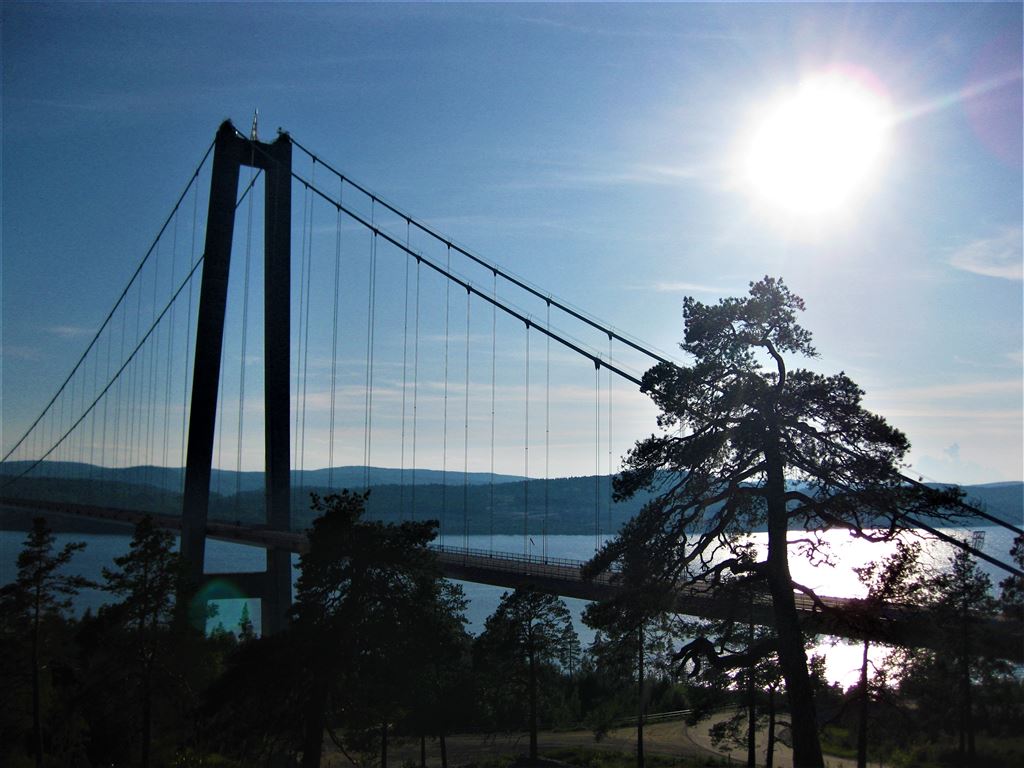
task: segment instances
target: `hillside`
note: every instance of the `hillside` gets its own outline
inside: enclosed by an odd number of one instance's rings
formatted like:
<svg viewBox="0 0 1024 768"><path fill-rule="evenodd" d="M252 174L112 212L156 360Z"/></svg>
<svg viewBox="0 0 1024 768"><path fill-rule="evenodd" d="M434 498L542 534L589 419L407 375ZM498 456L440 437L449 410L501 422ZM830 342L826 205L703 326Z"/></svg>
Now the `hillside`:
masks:
<svg viewBox="0 0 1024 768"><path fill-rule="evenodd" d="M446 534L523 533L525 514L528 533L593 534L598 518L602 532L615 531L640 509L649 496L639 494L626 502L610 503L611 485L609 476L590 476L524 481L519 476L495 475L493 485L489 474L417 470L414 484L411 470L405 470L406 485L398 484L403 474L399 469L369 468L372 490L367 505L370 518L391 521L410 518L439 520ZM135 467L106 471L84 464L44 465L49 476L20 479L17 495L30 498L47 498L176 514L180 509L181 469ZM219 471L213 477L210 507L211 519L256 523L263 522L263 473ZM964 486L967 500L997 518L1018 526L1024 522L1024 483L1016 482ZM308 527L312 519L309 494L327 495L327 469L294 473L292 497L293 527L299 530ZM333 470L334 488L362 488L366 471L361 467L341 467ZM4 514L4 525L10 527L22 516ZM992 524L980 519L966 523L973 528Z"/></svg>

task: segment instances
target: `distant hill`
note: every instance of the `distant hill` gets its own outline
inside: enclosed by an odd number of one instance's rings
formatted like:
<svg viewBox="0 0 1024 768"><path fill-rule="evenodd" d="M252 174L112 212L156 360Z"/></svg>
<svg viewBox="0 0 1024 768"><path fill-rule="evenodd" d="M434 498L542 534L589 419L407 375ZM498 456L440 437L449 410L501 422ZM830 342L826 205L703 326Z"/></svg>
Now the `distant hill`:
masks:
<svg viewBox="0 0 1024 768"><path fill-rule="evenodd" d="M589 476L525 481L520 476L496 475L492 486L490 474L417 470L413 486L413 473L399 469L370 467L369 474L372 491L367 506L369 517L393 522L411 517L441 521L445 534L523 533L525 520L529 533L593 534L597 520L603 533L615 532L651 497L642 493L623 503L609 503L611 485L609 476ZM18 482L18 496L56 499L176 514L180 511L182 469L147 467L104 469L88 465L52 462L43 465ZM211 485L210 516L216 520L262 523L264 518L263 472L215 471ZM964 486L967 501L1003 521L1019 526L1024 525L1024 482ZM293 473L292 507L293 529L302 530L311 524L310 493L328 495L328 469ZM339 467L332 470L333 488L362 489L366 471L363 467ZM21 516L6 514L1 523L19 528ZM0 477L20 471L18 463L4 465ZM970 527L983 527L993 524L980 518L963 523Z"/></svg>
<svg viewBox="0 0 1024 768"><path fill-rule="evenodd" d="M30 473L32 477L54 477L79 480L83 479L151 486L162 490L180 492L183 483L184 469L150 466L137 466L118 468L101 468L87 463L71 462L44 462ZM330 479L337 488L363 487L367 468L360 466L342 466L331 469L327 468L292 472L292 485L327 487ZM232 470L212 469L211 490L224 494L264 490L265 473L260 471L237 472ZM413 469L368 467L370 486L413 483ZM418 468L415 472L416 484L462 485L464 481L463 473ZM0 466L0 477L20 474L35 463L26 461L11 461ZM468 473L469 485L490 484L492 477L490 473ZM522 476L494 474L494 483L522 482Z"/></svg>

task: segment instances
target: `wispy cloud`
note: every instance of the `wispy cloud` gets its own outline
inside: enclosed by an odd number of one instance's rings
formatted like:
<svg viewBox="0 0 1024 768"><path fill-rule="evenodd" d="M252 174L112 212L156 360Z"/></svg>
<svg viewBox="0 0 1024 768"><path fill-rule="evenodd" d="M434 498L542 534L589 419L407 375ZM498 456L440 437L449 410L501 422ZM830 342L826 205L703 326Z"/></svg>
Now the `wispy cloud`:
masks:
<svg viewBox="0 0 1024 768"><path fill-rule="evenodd" d="M688 292L721 295L729 294L729 289L697 283L681 281L658 281L653 283L628 285L629 290L648 291L663 293L684 293Z"/></svg>
<svg viewBox="0 0 1024 768"><path fill-rule="evenodd" d="M654 23L643 28L634 24L624 26L621 19L606 23L594 22L591 15L589 23L580 21L579 14L566 15L556 18L550 15L519 15L518 20L526 24L579 34L623 38L674 41L703 41L718 42L724 41L737 42L749 40L750 36L732 30L705 28L700 29L668 27Z"/></svg>
<svg viewBox="0 0 1024 768"><path fill-rule="evenodd" d="M589 169L556 169L543 173L533 174L529 179L511 181L500 185L505 189L515 190L540 189L585 189L630 186L678 186L685 183L705 178L706 174L699 166L649 163L633 163L623 165Z"/></svg>
<svg viewBox="0 0 1024 768"><path fill-rule="evenodd" d="M36 347L32 347L19 345L11 345L7 344L0 347L0 352L5 359L16 359L28 361L36 361L41 360L43 356Z"/></svg>
<svg viewBox="0 0 1024 768"><path fill-rule="evenodd" d="M927 386L878 391L873 394L877 399L889 401L911 401L916 403L925 401L994 396L1020 393L1023 385L1019 379L999 379L993 380L939 384Z"/></svg>
<svg viewBox="0 0 1024 768"><path fill-rule="evenodd" d="M46 330L51 334L59 337L68 339L82 337L93 333L94 329L76 326L62 325L58 326L51 326Z"/></svg>
<svg viewBox="0 0 1024 768"><path fill-rule="evenodd" d="M956 268L979 275L1012 280L1024 280L1024 252L1022 252L1022 240L1024 232L1020 226L1004 228L1000 233L993 236L976 240L958 249L949 259L949 263Z"/></svg>

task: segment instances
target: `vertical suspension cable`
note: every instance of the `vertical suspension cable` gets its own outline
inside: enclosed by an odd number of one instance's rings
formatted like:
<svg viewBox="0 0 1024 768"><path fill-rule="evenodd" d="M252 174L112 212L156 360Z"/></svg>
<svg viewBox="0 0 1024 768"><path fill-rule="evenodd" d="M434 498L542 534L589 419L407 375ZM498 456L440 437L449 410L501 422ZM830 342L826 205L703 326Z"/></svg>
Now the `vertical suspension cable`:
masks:
<svg viewBox="0 0 1024 768"><path fill-rule="evenodd" d="M496 318L497 306L496 299L497 271L492 269L492 298L496 301L492 302L491 388L490 421L490 475L489 550L494 551L494 522L495 458L495 422L496 388Z"/></svg>
<svg viewBox="0 0 1024 768"><path fill-rule="evenodd" d="M127 378L119 375L116 380L116 402L114 406L114 421L111 442L111 481L116 477L115 469L118 463L118 454L117 447L120 443L121 413L123 398L123 391ZM121 316L121 327L120 350L118 358L118 366L123 365L127 323L127 301L122 305Z"/></svg>
<svg viewBox="0 0 1024 768"><path fill-rule="evenodd" d="M89 472L90 488L94 487L95 456L96 444L96 422L98 414L98 408L93 408L91 412L91 422L89 460ZM99 389L98 384L98 372L100 351L98 345L93 360L93 376L92 397L89 399L94 399ZM94 500L89 503L95 503Z"/></svg>
<svg viewBox="0 0 1024 768"><path fill-rule="evenodd" d="M157 367L156 363L160 337L161 326L157 325L153 334L151 342L146 344L149 361L148 370L146 429L146 437L144 451L146 457L145 482L153 485L153 477L156 470L155 455L155 405L157 388L156 381Z"/></svg>
<svg viewBox="0 0 1024 768"><path fill-rule="evenodd" d="M184 363L181 434L180 448L181 484L182 494L184 490L184 481L186 461L186 450L189 412L188 395L190 378L189 374L193 366L191 358L192 319L193 313L193 297L195 286L195 280L190 280L189 284L185 339L185 356ZM193 210L191 240L189 263L190 271L195 267L198 200L198 184L193 187Z"/></svg>
<svg viewBox="0 0 1024 768"><path fill-rule="evenodd" d="M466 344L465 375L464 416L464 466L463 489L463 545L467 550L469 546L468 517L468 454L469 412L470 360L471 291L467 288L466 293Z"/></svg>
<svg viewBox="0 0 1024 768"><path fill-rule="evenodd" d="M594 498L595 510L595 552L600 549L600 427L600 362L596 359L594 360L595 378L595 476L595 494Z"/></svg>
<svg viewBox="0 0 1024 768"><path fill-rule="evenodd" d="M608 413L607 440L608 449L607 488L606 496L607 500L607 532L611 535L615 531L612 523L613 479L613 450L612 445L613 431L613 378L610 366L607 372L608 379L607 386L607 409ZM613 365L613 335L608 333L608 365Z"/></svg>
<svg viewBox="0 0 1024 768"><path fill-rule="evenodd" d="M156 468L155 455L155 415L157 360L157 351L159 347L162 324L156 326L153 341L146 346L150 347L149 384L149 400L147 418L146 446L145 453L147 458L145 476L150 483L151 471L155 472ZM159 272L163 238L162 233L156 244L153 271L152 311L150 322L151 327L155 323L157 315L158 289Z"/></svg>
<svg viewBox="0 0 1024 768"><path fill-rule="evenodd" d="M130 397L129 426L129 438L125 444L131 446L129 456L137 455L138 450L137 439L137 429L139 418L139 398L141 380L140 371L142 365L138 356L133 359L130 369L130 380L129 393ZM135 321L136 325L134 339L132 346L133 350L137 346L141 336L141 317L142 287L140 282L136 290L137 299ZM127 484L125 490L125 497L126 505L129 501Z"/></svg>
<svg viewBox="0 0 1024 768"><path fill-rule="evenodd" d="M74 438L62 440L62 436L66 435L74 421L74 397L77 386L77 376L71 378L71 385L67 394L61 399L68 400L66 408L68 421L68 426L62 425L57 437L60 442L61 464L62 473L65 478L70 480L72 476L72 463L75 459L73 447Z"/></svg>
<svg viewBox="0 0 1024 768"><path fill-rule="evenodd" d="M371 233L369 275L369 284L367 334L367 353L364 429L364 490L369 490L371 481L370 472L370 465L372 458L372 419L374 372L375 298L376 292L376 258L377 236L375 228L375 202L371 200Z"/></svg>
<svg viewBox="0 0 1024 768"><path fill-rule="evenodd" d="M530 393L530 325L528 320L525 324L526 337L525 344L526 351L525 362L525 407L524 430L524 500L523 517L524 555L529 555L528 517L529 513L529 415Z"/></svg>
<svg viewBox="0 0 1024 768"><path fill-rule="evenodd" d="M545 471L544 498L544 519L542 537L542 556L547 559L549 508L550 495L549 491L550 479L550 389L551 337L547 334L546 339L545 384ZM546 306L546 325L549 333L551 329L550 321L551 304L548 300Z"/></svg>
<svg viewBox="0 0 1024 768"><path fill-rule="evenodd" d="M403 319L402 390L401 425L400 460L400 490L399 521L405 521L405 459L406 437L407 385L409 310L409 275L410 259L409 255L410 225L408 217L406 223L406 237L405 241L406 253L404 261L404 273L403 296L404 300Z"/></svg>
<svg viewBox="0 0 1024 768"><path fill-rule="evenodd" d="M225 369L226 345L222 341L220 355L218 383L218 392L216 424L217 464L215 486L217 495L223 495L222 482L224 478L223 449L224 442L223 437L223 429L225 418L226 399L225 394Z"/></svg>
<svg viewBox="0 0 1024 768"><path fill-rule="evenodd" d="M418 378L419 344L420 300L421 266L420 258L416 259L415 300L414 344L413 365L413 420L412 443L412 478L411 501L411 515L415 520L417 511L416 502L417 478L417 432L418 410Z"/></svg>
<svg viewBox="0 0 1024 768"><path fill-rule="evenodd" d="M304 494L305 480L305 474L304 470L307 399L310 315L310 311L312 303L311 280L313 261L312 253L313 233L313 223L316 197L310 192L310 199L308 226L304 223L308 233L307 262L305 272L306 283L305 288L305 309L302 372L301 429L299 475L300 495ZM316 163L312 167L311 184L315 186Z"/></svg>
<svg viewBox="0 0 1024 768"><path fill-rule="evenodd" d="M163 435L161 461L165 471L170 475L170 466L168 458L172 380L175 367L173 363L176 311L177 300L171 304L170 312L168 340L166 359L166 365L164 405ZM172 238L171 277L172 288L176 283L176 272L179 219L179 215L176 211ZM163 483L161 487L161 496L162 500L166 498L167 484Z"/></svg>
<svg viewBox="0 0 1024 768"><path fill-rule="evenodd" d="M108 408L110 397L109 393L104 395L103 404L102 428L100 457L101 479L106 475L107 430L108 418ZM107 348L105 372L104 380L110 382L110 361L111 349L113 342L111 329L107 334ZM109 476L105 479L109 480Z"/></svg>
<svg viewBox="0 0 1024 768"><path fill-rule="evenodd" d="M445 304L444 351L443 366L444 372L443 395L442 461L442 508L440 532L440 538L442 545L444 541L447 507L447 429L448 395L449 349L450 297L450 289L451 281L445 278ZM446 270L450 275L451 246L447 247Z"/></svg>
<svg viewBox="0 0 1024 768"><path fill-rule="evenodd" d="M338 321L340 281L342 217L341 206L343 202L343 179L339 176L339 206L336 210L336 230L333 301L332 341L331 386L330 409L328 463L328 486L333 489L334 449L335 437L337 360Z"/></svg>

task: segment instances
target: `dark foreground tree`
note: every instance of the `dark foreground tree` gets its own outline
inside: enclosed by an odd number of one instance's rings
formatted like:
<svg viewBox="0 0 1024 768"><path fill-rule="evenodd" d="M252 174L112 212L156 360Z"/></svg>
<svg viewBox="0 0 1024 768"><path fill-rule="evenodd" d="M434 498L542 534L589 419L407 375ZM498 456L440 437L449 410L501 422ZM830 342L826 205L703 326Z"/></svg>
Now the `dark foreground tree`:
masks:
<svg viewBox="0 0 1024 768"><path fill-rule="evenodd" d="M634 680L636 687L636 755L638 768L644 767L644 724L649 691L644 683L651 672L657 676L668 677L674 664L670 658L675 638L683 636L680 631L681 623L671 611L671 594L651 588L647 572L637 567L628 574L629 580L621 584L622 589L610 599L589 604L583 614L584 623L598 631L590 651L598 666L605 672L624 680ZM609 723L599 723L599 732L603 732ZM637 556L633 562L643 563Z"/></svg>
<svg viewBox="0 0 1024 768"><path fill-rule="evenodd" d="M897 539L895 552L881 561L876 561L854 570L862 584L867 587L867 594L859 608L863 615L854 618L865 631L880 625L879 616L881 606L886 603L909 605L920 599L924 588L919 562L920 546L917 542L908 543ZM882 699L885 693L884 675L874 683L869 680L869 658L870 642L866 633L862 642L862 657L858 684L855 695L857 703L857 768L866 768L868 759L868 721L872 702ZM884 630L878 634L884 639Z"/></svg>
<svg viewBox="0 0 1024 768"><path fill-rule="evenodd" d="M151 518L146 517L137 524L127 554L114 559L115 569L104 568L105 590L120 598L120 602L106 609L110 620L123 632L112 635L113 642L124 643L124 669L129 673L129 684L136 694L132 696L139 717L140 745L139 765L146 768L150 763L153 738L154 702L158 694L157 677L166 675L167 660L174 654L181 653L179 638L173 638L169 631L176 615L176 597L182 590L183 570L180 554L174 550L174 536L170 532L156 527Z"/></svg>
<svg viewBox="0 0 1024 768"><path fill-rule="evenodd" d="M85 547L84 543L69 543L54 553L55 537L44 518L36 517L17 560L17 576L15 581L0 590L3 646L6 654L11 653L11 645L27 635L31 688L31 739L30 750L38 767L44 763L44 743L42 721L43 675L49 664L46 627L62 617L71 608L71 598L81 589L92 585L88 580L63 572L73 555ZM7 680L7 695L11 695L16 687L12 678Z"/></svg>
<svg viewBox="0 0 1024 768"><path fill-rule="evenodd" d="M1024 621L1024 578L1016 575L1011 575L1000 582L1001 593L999 599L1000 607L1005 615L1017 621ZM1016 535L1010 553L1013 563L1020 569L1024 570L1024 535Z"/></svg>
<svg viewBox="0 0 1024 768"><path fill-rule="evenodd" d="M419 629L428 616L433 622L438 612L458 610L462 603L444 592L435 555L427 547L436 534L436 521L407 522L397 525L361 520L367 495L344 492L324 498L313 497L313 510L320 513L309 533L309 549L301 558L296 600L292 610L295 651L301 654L304 704L303 767L319 767L324 729L341 749L347 748L346 737L363 736L379 727L382 760L386 760L387 727L402 715L411 695L408 683L418 672L424 656L417 651L423 640Z"/></svg>
<svg viewBox="0 0 1024 768"><path fill-rule="evenodd" d="M538 729L539 681L543 669L555 664L567 669L573 657L579 655L578 641L567 606L560 598L526 588L503 594L498 607L486 621L485 628L478 641L478 650L506 692L526 699L529 736L529 759L535 763L538 756L537 733ZM508 690L510 682L513 691Z"/></svg>
<svg viewBox="0 0 1024 768"><path fill-rule="evenodd" d="M743 667L775 651L783 674L791 717L795 768L819 768L823 765L814 700L794 591L814 597L813 591L792 581L786 533L793 528L809 531L839 527L865 539L888 540L904 527L906 513L930 513L952 500L927 489L905 486L895 474L910 445L903 434L861 406L862 390L843 373L827 376L787 365L788 356L815 357L810 333L795 321L805 303L779 280L767 277L751 285L749 296L707 305L688 297L684 303L685 339L681 347L695 361L688 367L660 363L645 374L642 385L661 411L657 421L662 430L632 448L615 483L616 499L625 499L644 489L657 494L592 561L592 569L600 572L619 562L625 574L638 567L652 570L651 579L663 585L705 584L713 589L728 579L745 579L769 592L773 608L774 634L738 651L722 649L706 638L697 638L680 650L681 663L707 661L725 668ZM735 555L737 543L750 531L766 528L769 537L765 559L749 562ZM805 552L819 553L821 542L810 532L803 545Z"/></svg>

